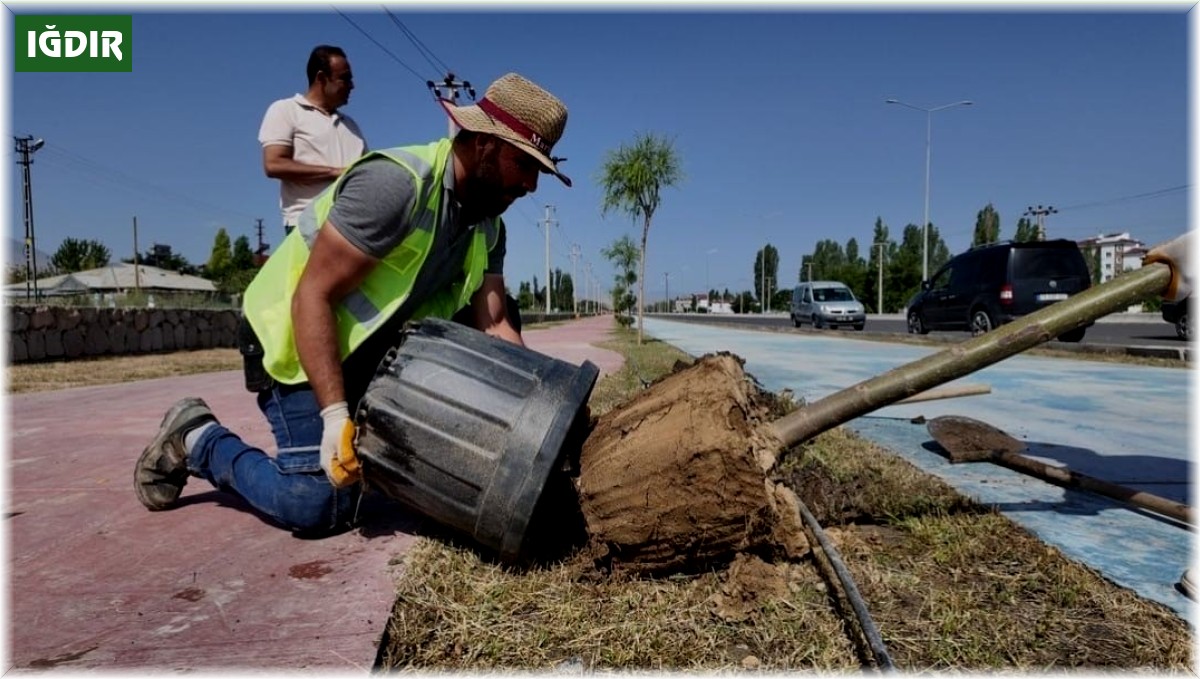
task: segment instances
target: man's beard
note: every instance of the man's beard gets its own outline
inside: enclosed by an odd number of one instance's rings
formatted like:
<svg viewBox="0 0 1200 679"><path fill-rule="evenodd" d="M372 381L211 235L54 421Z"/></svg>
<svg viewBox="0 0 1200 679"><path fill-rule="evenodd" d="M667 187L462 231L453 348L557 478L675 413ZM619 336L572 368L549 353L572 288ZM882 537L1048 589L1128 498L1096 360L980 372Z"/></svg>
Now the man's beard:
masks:
<svg viewBox="0 0 1200 679"><path fill-rule="evenodd" d="M507 195L502 180L498 160L498 149L495 154L486 154L481 157L473 175L470 189L471 193L471 213L478 215L482 218L494 218L500 216L511 204L511 195Z"/></svg>

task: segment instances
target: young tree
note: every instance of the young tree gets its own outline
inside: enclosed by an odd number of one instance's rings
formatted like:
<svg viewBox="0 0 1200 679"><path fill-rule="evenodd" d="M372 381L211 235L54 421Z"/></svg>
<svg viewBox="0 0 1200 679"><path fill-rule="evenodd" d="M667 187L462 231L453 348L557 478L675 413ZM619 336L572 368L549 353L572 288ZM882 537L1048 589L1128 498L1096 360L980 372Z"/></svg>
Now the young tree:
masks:
<svg viewBox="0 0 1200 679"><path fill-rule="evenodd" d="M256 269L255 258L253 250L251 249L248 237L244 235L240 235L233 243L232 252L232 267L236 270L240 271Z"/></svg>
<svg viewBox="0 0 1200 679"><path fill-rule="evenodd" d="M778 250L768 243L764 248L759 249L755 256L753 270L755 295L764 311L766 310L766 295L772 295L778 291L777 275L778 269Z"/></svg>
<svg viewBox="0 0 1200 679"><path fill-rule="evenodd" d="M68 273L88 270L103 267L109 264L111 254L108 248L97 240L81 240L69 237L64 239L58 249L51 258L51 264L58 273Z"/></svg>
<svg viewBox="0 0 1200 679"><path fill-rule="evenodd" d="M529 283L526 280L519 283L519 290L517 298L519 308L525 310L535 308L536 300Z"/></svg>
<svg viewBox="0 0 1200 679"><path fill-rule="evenodd" d="M837 280L841 281L851 288L857 298L861 301L866 291L865 283L868 274L866 261L861 257L858 243L856 238L851 238L847 243L845 249L845 265Z"/></svg>
<svg viewBox="0 0 1200 679"><path fill-rule="evenodd" d="M1021 217L1018 221L1013 241L1018 242L1031 242L1037 239L1036 226L1030 220L1025 217Z"/></svg>
<svg viewBox="0 0 1200 679"><path fill-rule="evenodd" d="M867 305L875 309L876 313L884 313L885 303L883 308L875 308L880 306L880 275L881 257L886 271L887 255L889 248L896 246L890 240L888 227L884 224L881 218L877 217L874 227L871 250L868 256L865 279L863 289L864 294L861 300ZM883 288L887 289L889 285L889 279L884 275Z"/></svg>
<svg viewBox="0 0 1200 679"><path fill-rule="evenodd" d="M232 270L232 250L230 238L224 228L219 228L216 234L209 259L206 264L206 277L211 280L220 281Z"/></svg>
<svg viewBox="0 0 1200 679"><path fill-rule="evenodd" d="M813 253L807 264L811 262L811 276L813 280L838 280L847 262L846 256L840 244L831 239L822 239L816 243ZM809 276L809 271L805 271L805 276Z"/></svg>
<svg viewBox="0 0 1200 679"><path fill-rule="evenodd" d="M145 253L139 254L138 263L179 273L185 275L197 275L197 267L188 262L183 256L173 252L171 246L163 244L153 244ZM123 263L133 263L133 258L121 258Z"/></svg>
<svg viewBox="0 0 1200 679"><path fill-rule="evenodd" d="M602 215L614 210L627 214L635 221L640 218L642 222L642 234L639 260L637 305L638 309L638 344L643 342L645 266L648 235L654 214L660 205L662 189L674 186L683 179L680 160L670 140L646 133L637 135L630 146L622 145L616 150L607 153L600 180L603 190Z"/></svg>
<svg viewBox="0 0 1200 679"><path fill-rule="evenodd" d="M734 297L731 304L733 312L739 314L746 314L751 312L754 307L754 297L752 292L748 290L740 293Z"/></svg>
<svg viewBox="0 0 1200 679"><path fill-rule="evenodd" d="M570 274L556 268L552 273L552 279L554 283L552 287L553 293L551 298L552 306L561 311L569 311L573 310L573 296L574 292L573 281Z"/></svg>
<svg viewBox="0 0 1200 679"><path fill-rule="evenodd" d="M988 203L982 210L978 212L971 247L997 242L1000 235L1000 217L992 204Z"/></svg>
<svg viewBox="0 0 1200 679"><path fill-rule="evenodd" d="M601 255L613 263L618 270L614 277L614 284L613 294L614 310L618 315L619 322L626 323L620 315L623 311L631 314L638 300L632 292L632 286L639 281L637 268L640 257L638 248L634 241L626 234L608 247L601 250Z"/></svg>
<svg viewBox="0 0 1200 679"><path fill-rule="evenodd" d="M900 244L893 244L893 248L886 255L885 276L888 282L885 288L884 304L887 308L896 309L903 308L909 298L919 290L922 277L923 258L922 243L923 236L922 229L917 225L909 223L905 226ZM936 270L931 251L929 270L932 275ZM934 231L930 226L930 246L934 244Z"/></svg>
<svg viewBox="0 0 1200 679"><path fill-rule="evenodd" d="M930 275L932 276L935 271L950 260L952 256L948 247L935 226L930 223L929 230L929 259Z"/></svg>
<svg viewBox="0 0 1200 679"><path fill-rule="evenodd" d="M1091 247L1085 249L1083 253L1086 264L1089 271L1092 285L1098 285L1101 281L1101 253L1099 247Z"/></svg>

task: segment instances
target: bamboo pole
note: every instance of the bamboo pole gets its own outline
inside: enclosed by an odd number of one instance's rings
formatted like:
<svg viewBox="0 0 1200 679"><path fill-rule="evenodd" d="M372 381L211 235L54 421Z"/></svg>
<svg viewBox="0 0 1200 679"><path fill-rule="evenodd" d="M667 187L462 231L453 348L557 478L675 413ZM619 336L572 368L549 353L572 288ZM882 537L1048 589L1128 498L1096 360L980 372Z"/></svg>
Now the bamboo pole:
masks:
<svg viewBox="0 0 1200 679"><path fill-rule="evenodd" d="M992 331L841 390L805 406L767 425L786 448L862 415L976 371L1050 340L1104 316L1164 292L1171 278L1170 266L1162 263L1154 263L1129 272L1068 299L1051 305Z"/></svg>

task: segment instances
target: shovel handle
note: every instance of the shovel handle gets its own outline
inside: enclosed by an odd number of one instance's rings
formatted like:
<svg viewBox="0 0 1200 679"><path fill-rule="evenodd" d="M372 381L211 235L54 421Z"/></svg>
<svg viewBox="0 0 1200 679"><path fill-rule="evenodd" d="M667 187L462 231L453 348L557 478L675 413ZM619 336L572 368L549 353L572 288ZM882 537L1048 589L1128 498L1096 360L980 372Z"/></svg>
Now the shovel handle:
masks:
<svg viewBox="0 0 1200 679"><path fill-rule="evenodd" d="M977 395L991 394L991 387L987 385L960 385L926 391L903 399L896 402L897 405Z"/></svg>
<svg viewBox="0 0 1200 679"><path fill-rule="evenodd" d="M1147 509L1190 525L1195 525L1193 509L1188 505L1170 500L1160 496L1105 481L1070 470L1043 463L1022 454L1010 452L1000 452L990 459L1003 465L1063 485L1077 487Z"/></svg>

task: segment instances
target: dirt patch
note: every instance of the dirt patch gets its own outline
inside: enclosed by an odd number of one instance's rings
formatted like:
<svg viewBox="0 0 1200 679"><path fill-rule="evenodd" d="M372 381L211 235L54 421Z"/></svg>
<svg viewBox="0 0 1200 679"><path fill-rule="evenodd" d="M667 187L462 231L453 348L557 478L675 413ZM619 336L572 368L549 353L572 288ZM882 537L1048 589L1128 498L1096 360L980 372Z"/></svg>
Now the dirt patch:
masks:
<svg viewBox="0 0 1200 679"><path fill-rule="evenodd" d="M318 560L294 565L290 567L288 573L290 577L298 579L318 579L332 572L332 568L324 560Z"/></svg>
<svg viewBox="0 0 1200 679"><path fill-rule="evenodd" d="M173 598L181 599L192 602L196 602L205 597L205 591L198 588L189 588L182 590L173 595Z"/></svg>
<svg viewBox="0 0 1200 679"><path fill-rule="evenodd" d="M729 562L736 553L761 549L791 553L803 552L807 546L797 520L788 515L788 494L767 478L780 446L763 427L775 406L744 373L741 360L730 353L708 355L654 383L625 404L598 419L581 452L579 482L580 502L596 560L606 566L640 572L691 571Z"/></svg>
<svg viewBox="0 0 1200 679"><path fill-rule="evenodd" d="M786 564L770 564L753 555L739 554L727 570L720 591L711 598L715 614L726 621L741 622L748 619L765 605L788 596L788 570Z"/></svg>

